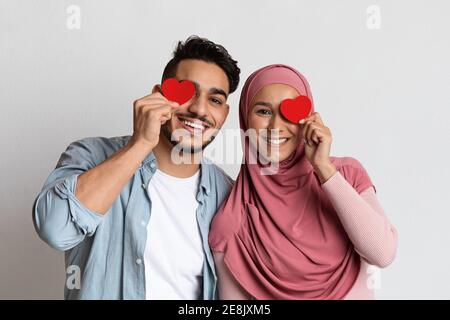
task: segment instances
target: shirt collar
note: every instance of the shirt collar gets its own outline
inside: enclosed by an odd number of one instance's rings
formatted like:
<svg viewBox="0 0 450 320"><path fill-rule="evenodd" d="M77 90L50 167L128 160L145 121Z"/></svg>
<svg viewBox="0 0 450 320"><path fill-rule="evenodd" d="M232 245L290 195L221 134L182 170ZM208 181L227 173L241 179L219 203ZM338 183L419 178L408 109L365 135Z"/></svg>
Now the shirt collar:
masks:
<svg viewBox="0 0 450 320"><path fill-rule="evenodd" d="M205 191L206 195L209 195L211 190L210 185L210 169L211 163L208 158L202 157L201 162L200 168L201 172L200 183L201 188Z"/></svg>

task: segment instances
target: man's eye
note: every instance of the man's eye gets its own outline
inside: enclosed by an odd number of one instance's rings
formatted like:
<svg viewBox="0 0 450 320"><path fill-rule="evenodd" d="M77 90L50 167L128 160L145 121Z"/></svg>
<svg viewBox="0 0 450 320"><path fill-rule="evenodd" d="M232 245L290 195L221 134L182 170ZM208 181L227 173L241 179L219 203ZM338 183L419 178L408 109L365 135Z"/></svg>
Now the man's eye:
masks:
<svg viewBox="0 0 450 320"><path fill-rule="evenodd" d="M222 101L218 99L214 98L209 99L215 104L220 105L222 104Z"/></svg>
<svg viewBox="0 0 450 320"><path fill-rule="evenodd" d="M271 110L265 109L259 109L258 111L257 109L257 113L263 115L271 115Z"/></svg>

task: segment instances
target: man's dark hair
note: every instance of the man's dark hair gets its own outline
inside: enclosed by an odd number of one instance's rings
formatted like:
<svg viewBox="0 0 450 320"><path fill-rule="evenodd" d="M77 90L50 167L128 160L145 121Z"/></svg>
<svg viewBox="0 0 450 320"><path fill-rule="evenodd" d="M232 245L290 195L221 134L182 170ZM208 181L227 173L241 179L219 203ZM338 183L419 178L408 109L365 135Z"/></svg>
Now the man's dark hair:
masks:
<svg viewBox="0 0 450 320"><path fill-rule="evenodd" d="M230 93L234 92L237 88L239 81L240 70L237 65L237 61L233 59L224 47L207 39L196 36L190 36L185 42L179 41L176 48L173 53L173 58L169 61L164 70L162 79L164 80L175 76L179 62L186 59L194 59L203 61L213 63L220 67L226 74L228 78Z"/></svg>

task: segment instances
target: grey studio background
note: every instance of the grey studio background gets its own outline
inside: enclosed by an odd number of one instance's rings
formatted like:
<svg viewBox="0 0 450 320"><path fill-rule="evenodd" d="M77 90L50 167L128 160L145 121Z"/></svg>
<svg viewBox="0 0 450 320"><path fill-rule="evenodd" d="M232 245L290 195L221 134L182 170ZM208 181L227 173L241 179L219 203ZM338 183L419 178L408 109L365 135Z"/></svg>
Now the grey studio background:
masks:
<svg viewBox="0 0 450 320"><path fill-rule="evenodd" d="M387 214L399 230L399 247L396 262L379 273L377 299L450 299L450 212L448 208L450 172L449 168L450 64L449 20L450 1L368 1L362 0L330 1L242 0L213 1L98 1L10 1L0 0L0 145L0 299L62 299L64 284L64 254L51 249L38 238L32 225L31 206L44 181L69 143L82 137L127 135L132 133L132 101L147 94L158 79L177 41L195 33L224 45L239 62L242 70L242 81L237 92L230 97L231 111L224 129L238 128L238 99L244 80L255 69L267 64L279 62L294 65L310 80L316 107L334 136L332 155L356 157L365 166L378 190L378 196ZM239 168L238 162L221 164L234 179ZM79 25L74 19L78 9Z"/></svg>

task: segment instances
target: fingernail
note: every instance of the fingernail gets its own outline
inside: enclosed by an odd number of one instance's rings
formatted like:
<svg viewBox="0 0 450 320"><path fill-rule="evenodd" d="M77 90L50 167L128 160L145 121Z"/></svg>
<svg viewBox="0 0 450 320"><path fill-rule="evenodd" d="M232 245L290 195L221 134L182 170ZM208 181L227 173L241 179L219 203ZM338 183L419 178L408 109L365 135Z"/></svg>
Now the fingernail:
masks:
<svg viewBox="0 0 450 320"><path fill-rule="evenodd" d="M303 119L299 121L299 124L304 124L305 120L306 119Z"/></svg>

